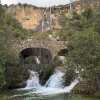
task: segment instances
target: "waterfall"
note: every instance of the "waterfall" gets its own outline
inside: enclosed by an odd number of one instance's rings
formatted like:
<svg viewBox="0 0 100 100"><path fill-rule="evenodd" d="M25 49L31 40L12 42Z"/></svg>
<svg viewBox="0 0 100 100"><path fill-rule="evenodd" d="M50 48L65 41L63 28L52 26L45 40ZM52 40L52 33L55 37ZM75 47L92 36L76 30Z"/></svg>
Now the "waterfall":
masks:
<svg viewBox="0 0 100 100"><path fill-rule="evenodd" d="M60 94L65 93L70 93L73 88L80 82L78 81L80 80L76 79L73 81L72 82L69 86L65 86L63 85L64 81L63 76L64 78L65 73L57 69L56 69L54 73L50 77L47 81L45 85L43 87L39 82L39 76L37 72L31 71L29 69L30 74L29 78L26 83L27 83L26 87L23 89L34 89L30 92L26 94L28 94L37 93L35 94L48 95ZM35 88L35 92L34 90Z"/></svg>
<svg viewBox="0 0 100 100"><path fill-rule="evenodd" d="M39 77L38 73L33 71L29 70L30 75L29 78L26 83L27 84L25 88L26 89L37 88L41 86L39 83Z"/></svg>
<svg viewBox="0 0 100 100"><path fill-rule="evenodd" d="M38 57L36 55L35 59L37 64L40 64L41 63Z"/></svg>
<svg viewBox="0 0 100 100"><path fill-rule="evenodd" d="M45 86L47 87L58 88L62 88L63 86L64 80L63 79L64 73L59 70L56 69L53 75L51 75L51 76L47 82L46 82Z"/></svg>

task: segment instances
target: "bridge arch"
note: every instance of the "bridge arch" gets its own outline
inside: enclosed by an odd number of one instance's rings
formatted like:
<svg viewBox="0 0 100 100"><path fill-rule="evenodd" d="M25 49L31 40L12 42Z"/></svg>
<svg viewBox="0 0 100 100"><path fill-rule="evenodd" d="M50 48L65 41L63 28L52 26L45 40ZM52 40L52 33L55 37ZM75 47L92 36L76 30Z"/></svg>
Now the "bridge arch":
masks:
<svg viewBox="0 0 100 100"><path fill-rule="evenodd" d="M28 48L43 48L48 49L51 53L53 58L57 55L60 50L65 48L66 46L66 45L65 41L61 41L49 40L42 40L30 39L26 39L28 40L19 41L21 42L17 41L15 42L14 43L11 47L13 51L14 51L16 55L20 55L18 54L22 52L22 51L27 49Z"/></svg>
<svg viewBox="0 0 100 100"><path fill-rule="evenodd" d="M31 59L33 59L34 64L50 64L52 61L52 55L49 49L40 47L33 47L29 48L26 48L21 50L20 54L19 54L21 59L25 60L26 59L29 57L31 57Z"/></svg>
<svg viewBox="0 0 100 100"><path fill-rule="evenodd" d="M64 49L60 49L60 50L57 54L57 56L66 56L68 53L68 48L62 48Z"/></svg>

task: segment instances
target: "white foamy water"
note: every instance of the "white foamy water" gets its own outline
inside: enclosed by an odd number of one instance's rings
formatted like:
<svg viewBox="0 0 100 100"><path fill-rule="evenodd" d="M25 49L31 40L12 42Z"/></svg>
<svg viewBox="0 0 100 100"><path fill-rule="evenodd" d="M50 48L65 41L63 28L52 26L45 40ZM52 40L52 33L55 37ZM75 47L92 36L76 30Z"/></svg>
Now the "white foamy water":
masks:
<svg viewBox="0 0 100 100"><path fill-rule="evenodd" d="M40 64L41 63L38 57L36 55L35 59L37 64Z"/></svg>
<svg viewBox="0 0 100 100"><path fill-rule="evenodd" d="M64 73L59 70L55 70L54 74L52 75L51 76L47 82L46 81L45 87L58 88L62 88L63 87L64 79L63 80Z"/></svg>
<svg viewBox="0 0 100 100"><path fill-rule="evenodd" d="M29 70L30 74L29 78L26 83L27 84L25 88L23 89L29 89L42 87L41 86L39 82L39 77L38 73L33 71Z"/></svg>
<svg viewBox="0 0 100 100"><path fill-rule="evenodd" d="M65 86L63 85L64 81L63 76L64 78L65 73L63 73L63 72L59 70L55 70L54 74L50 76L50 77L44 86L42 86L39 82L39 77L38 73L33 71L29 71L30 73L29 79L28 79L26 83L27 83L26 87L23 89L19 89L22 90L27 90L31 89L32 91L25 94L24 95L36 94L41 95L53 95L66 93L70 93L73 88L80 82L78 81L80 80L76 79L68 86Z"/></svg>

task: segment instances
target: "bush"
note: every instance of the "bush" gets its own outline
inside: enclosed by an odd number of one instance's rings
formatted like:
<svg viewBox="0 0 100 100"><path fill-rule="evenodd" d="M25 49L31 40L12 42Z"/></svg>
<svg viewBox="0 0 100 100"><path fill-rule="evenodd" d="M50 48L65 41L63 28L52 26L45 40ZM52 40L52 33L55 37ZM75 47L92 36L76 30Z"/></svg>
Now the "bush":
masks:
<svg viewBox="0 0 100 100"><path fill-rule="evenodd" d="M84 72L82 73L80 73L82 77L86 80L90 80L92 85L94 85L95 91L97 87L98 90L100 90L100 88L98 84L99 81L100 83L100 66L99 68L100 64L100 37L99 26L97 21L98 21L100 16L95 14L97 12L93 12L93 15L91 15L90 12L87 12L88 11L84 12L84 14L80 15L79 15L80 17L81 18L77 20L81 23L82 29L80 30L76 30L81 26L77 25L77 23L75 27L74 21L71 21L73 23L74 23L74 24L73 24L69 24L72 29L73 30L70 34L69 32L70 36L66 31L66 40L70 41L69 42L69 44L67 45L69 49L69 52L66 59L73 65L75 65L71 67L70 65L69 67L73 68L74 67L75 69L75 66L79 66L82 68L80 69L84 69ZM82 20L87 20L87 22L86 22ZM72 19L75 20L77 19ZM92 24L91 22L92 19ZM86 13L90 13L88 14ZM70 23L70 22L69 20L69 23ZM78 28L76 28L77 26ZM95 18L97 19L94 19Z"/></svg>
<svg viewBox="0 0 100 100"><path fill-rule="evenodd" d="M19 22L15 19L11 15L7 14L4 8L4 6L0 5L0 86L3 85L4 85L5 81L5 73L6 63L9 62L16 62L18 60L16 54L14 54L14 50L13 52L10 47L13 42L12 41L20 40L25 39L30 36L32 32L26 30L22 28L21 24L19 24Z"/></svg>

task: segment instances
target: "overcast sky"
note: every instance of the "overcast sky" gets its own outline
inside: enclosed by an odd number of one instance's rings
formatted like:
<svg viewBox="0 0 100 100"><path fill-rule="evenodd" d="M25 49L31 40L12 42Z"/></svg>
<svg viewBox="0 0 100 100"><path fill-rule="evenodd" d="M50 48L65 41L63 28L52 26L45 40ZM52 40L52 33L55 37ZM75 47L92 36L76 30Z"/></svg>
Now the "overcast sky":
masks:
<svg viewBox="0 0 100 100"><path fill-rule="evenodd" d="M24 3L31 4L37 6L45 7L46 6L60 5L62 5L67 4L71 2L71 1L75 1L73 0L1 0L1 3L4 4L10 5L11 4Z"/></svg>

